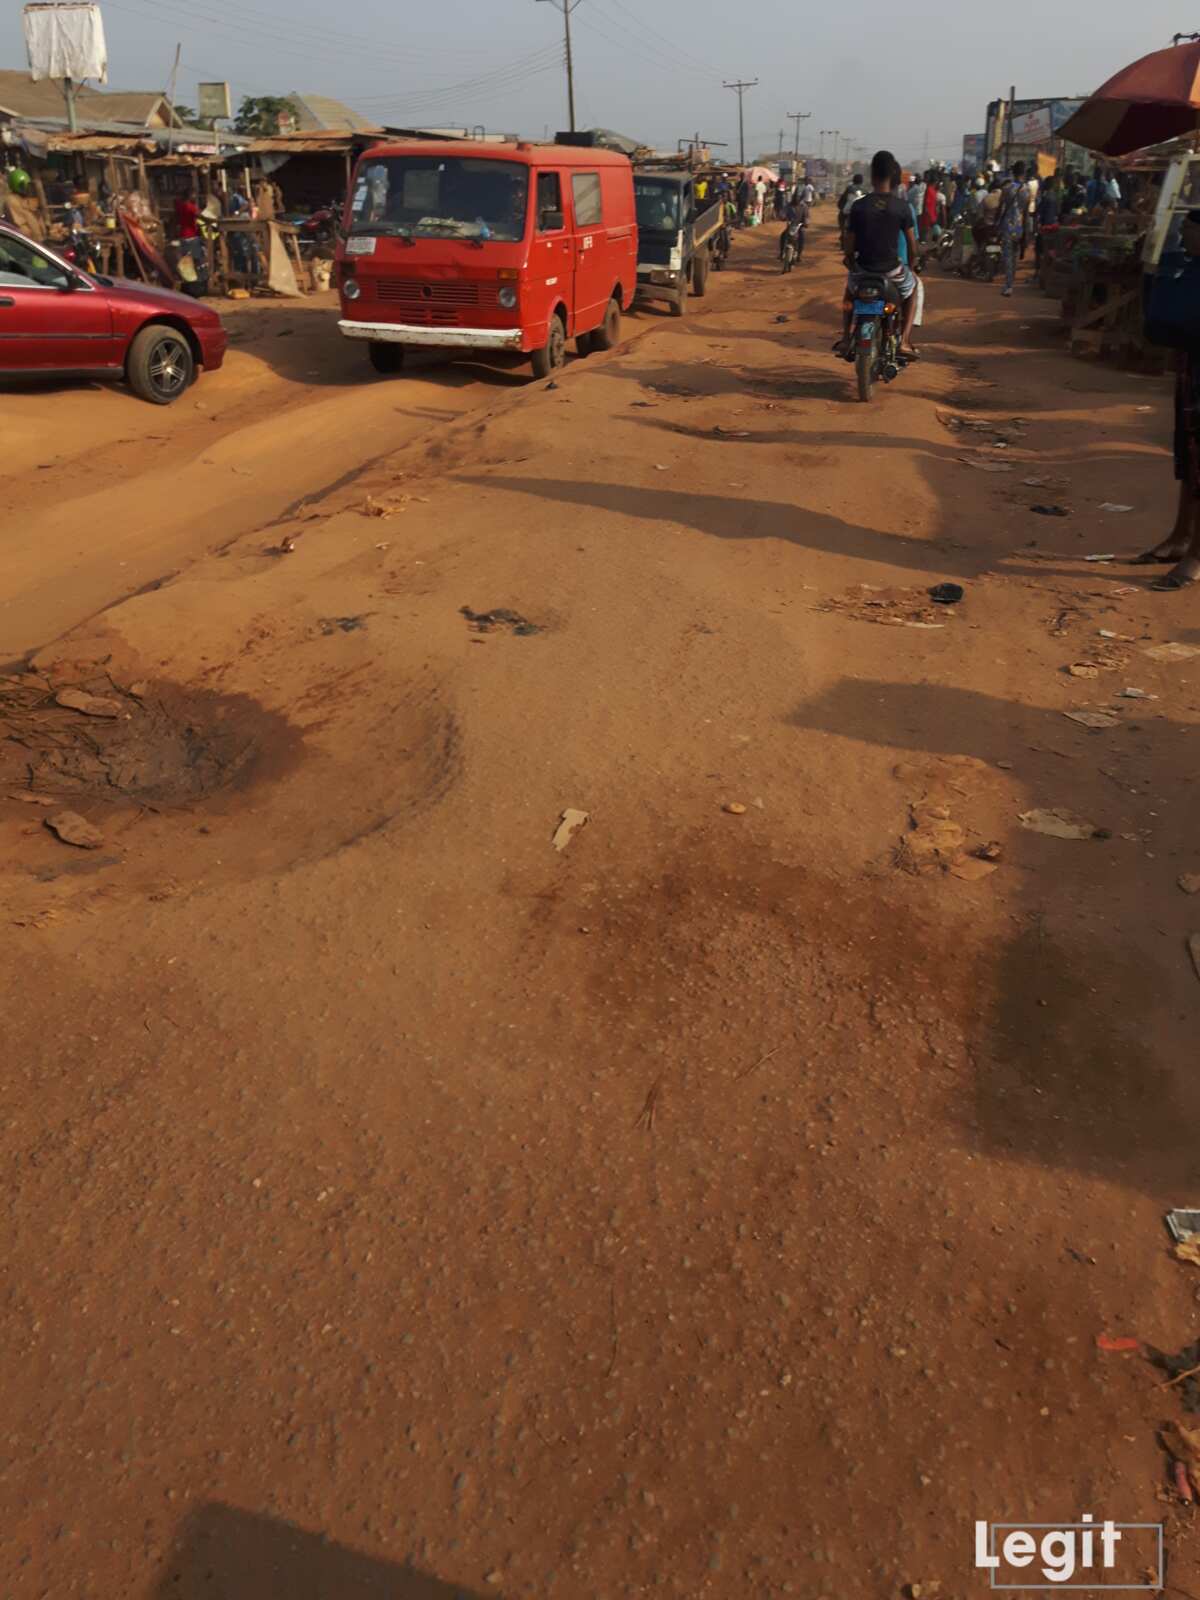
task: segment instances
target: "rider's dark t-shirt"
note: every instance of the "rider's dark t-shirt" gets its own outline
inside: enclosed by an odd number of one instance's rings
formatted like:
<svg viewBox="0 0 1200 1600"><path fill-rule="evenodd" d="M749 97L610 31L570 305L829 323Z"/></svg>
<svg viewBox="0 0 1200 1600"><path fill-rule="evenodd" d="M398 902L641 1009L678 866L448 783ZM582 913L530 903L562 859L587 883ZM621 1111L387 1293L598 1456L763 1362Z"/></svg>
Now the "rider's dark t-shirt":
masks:
<svg viewBox="0 0 1200 1600"><path fill-rule="evenodd" d="M893 271L900 265L899 240L904 228L912 226L912 216L909 206L895 194L872 193L857 201L850 210L847 227L853 241L855 257L859 266L866 271L885 273Z"/></svg>

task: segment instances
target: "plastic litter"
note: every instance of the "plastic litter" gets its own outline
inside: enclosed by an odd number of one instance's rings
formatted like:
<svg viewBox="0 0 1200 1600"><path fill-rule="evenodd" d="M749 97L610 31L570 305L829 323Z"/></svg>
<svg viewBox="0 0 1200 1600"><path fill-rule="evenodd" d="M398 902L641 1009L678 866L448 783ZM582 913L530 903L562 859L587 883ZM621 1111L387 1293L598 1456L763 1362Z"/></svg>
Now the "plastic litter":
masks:
<svg viewBox="0 0 1200 1600"><path fill-rule="evenodd" d="M1043 835L1062 839L1077 840L1093 838L1097 831L1094 825L1064 809L1037 808L1018 815L1018 819L1023 828Z"/></svg>
<svg viewBox="0 0 1200 1600"><path fill-rule="evenodd" d="M587 824L590 819L589 812L567 807L563 812L552 839L555 850L561 852L566 849L576 832Z"/></svg>

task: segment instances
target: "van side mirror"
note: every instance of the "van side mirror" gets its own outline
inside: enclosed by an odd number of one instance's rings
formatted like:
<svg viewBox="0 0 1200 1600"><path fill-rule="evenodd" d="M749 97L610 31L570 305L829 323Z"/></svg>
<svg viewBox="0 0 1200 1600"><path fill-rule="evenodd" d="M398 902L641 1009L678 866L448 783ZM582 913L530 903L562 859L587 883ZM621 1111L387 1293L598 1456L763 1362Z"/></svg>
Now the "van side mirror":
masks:
<svg viewBox="0 0 1200 1600"><path fill-rule="evenodd" d="M565 225L565 218L562 210L544 210L541 214L539 224L539 231L547 232L554 231L561 231Z"/></svg>

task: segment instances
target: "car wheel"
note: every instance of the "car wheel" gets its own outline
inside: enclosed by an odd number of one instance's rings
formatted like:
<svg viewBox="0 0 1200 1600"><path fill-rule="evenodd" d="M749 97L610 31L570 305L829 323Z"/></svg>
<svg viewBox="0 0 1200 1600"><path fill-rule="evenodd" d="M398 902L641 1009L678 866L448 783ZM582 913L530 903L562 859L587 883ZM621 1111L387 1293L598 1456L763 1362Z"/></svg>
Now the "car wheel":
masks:
<svg viewBox="0 0 1200 1600"><path fill-rule="evenodd" d="M382 341L369 341L368 346L368 356L371 365L376 372L383 375L390 375L399 372L404 364L405 352L403 346L392 342Z"/></svg>
<svg viewBox="0 0 1200 1600"><path fill-rule="evenodd" d="M175 328L161 324L152 324L139 332L131 343L126 365L127 378L131 387L140 398L157 405L169 405L187 390L195 375L195 360L186 336Z"/></svg>

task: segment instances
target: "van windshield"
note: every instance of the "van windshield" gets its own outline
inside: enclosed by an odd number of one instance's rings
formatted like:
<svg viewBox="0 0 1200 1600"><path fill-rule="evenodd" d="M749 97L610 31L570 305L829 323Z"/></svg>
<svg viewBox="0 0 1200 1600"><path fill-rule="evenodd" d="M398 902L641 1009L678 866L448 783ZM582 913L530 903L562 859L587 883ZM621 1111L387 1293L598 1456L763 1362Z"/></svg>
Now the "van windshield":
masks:
<svg viewBox="0 0 1200 1600"><path fill-rule="evenodd" d="M680 214L681 192L679 185L649 178L635 177L635 194L637 221L639 229L650 232L665 232L675 235L681 228Z"/></svg>
<svg viewBox="0 0 1200 1600"><path fill-rule="evenodd" d="M358 170L351 210L351 234L392 234L404 237L444 237L516 242L524 237L528 192L528 168L519 163L476 158L415 155L367 160Z"/></svg>

